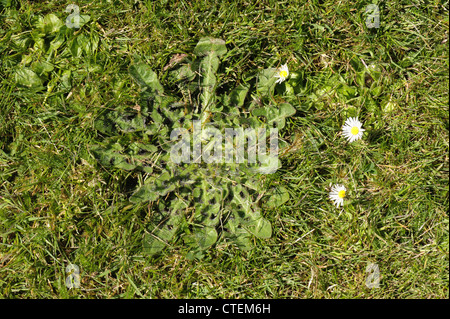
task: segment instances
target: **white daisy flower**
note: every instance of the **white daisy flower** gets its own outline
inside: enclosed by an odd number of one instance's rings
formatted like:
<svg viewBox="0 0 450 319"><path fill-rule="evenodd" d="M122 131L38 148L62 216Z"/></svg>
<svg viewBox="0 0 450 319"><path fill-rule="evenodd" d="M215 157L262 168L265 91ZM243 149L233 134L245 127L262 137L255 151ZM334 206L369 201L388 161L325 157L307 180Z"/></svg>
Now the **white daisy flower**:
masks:
<svg viewBox="0 0 450 319"><path fill-rule="evenodd" d="M286 80L289 75L289 71L287 65L287 64L283 65L278 69L278 71L277 75L274 76L277 78L279 79L275 82L277 83L281 83Z"/></svg>
<svg viewBox="0 0 450 319"><path fill-rule="evenodd" d="M333 201L337 208L339 208L339 206L343 206L344 198L345 198L346 190L345 186L337 184L337 185L332 186L331 191L329 194L329 198Z"/></svg>
<svg viewBox="0 0 450 319"><path fill-rule="evenodd" d="M362 123L358 121L358 118L351 118L351 117L346 120L344 125L342 128L343 134L347 139L350 143L356 140L361 139L364 131L365 131L362 127Z"/></svg>

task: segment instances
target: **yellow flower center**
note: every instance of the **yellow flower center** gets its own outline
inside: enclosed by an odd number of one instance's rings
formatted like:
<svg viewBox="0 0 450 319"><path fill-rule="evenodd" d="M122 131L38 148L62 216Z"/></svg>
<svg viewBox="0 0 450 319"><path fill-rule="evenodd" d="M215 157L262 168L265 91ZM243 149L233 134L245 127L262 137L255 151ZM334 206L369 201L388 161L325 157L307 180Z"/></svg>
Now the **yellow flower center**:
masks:
<svg viewBox="0 0 450 319"><path fill-rule="evenodd" d="M345 196L346 191L344 190L342 190L338 192L338 196L341 198L344 198Z"/></svg>
<svg viewBox="0 0 450 319"><path fill-rule="evenodd" d="M357 135L359 132L359 128L355 126L351 128L351 134L353 135Z"/></svg>
<svg viewBox="0 0 450 319"><path fill-rule="evenodd" d="M280 77L284 77L283 78L287 77L287 75L288 75L286 71L282 70L284 71L280 71L279 73Z"/></svg>

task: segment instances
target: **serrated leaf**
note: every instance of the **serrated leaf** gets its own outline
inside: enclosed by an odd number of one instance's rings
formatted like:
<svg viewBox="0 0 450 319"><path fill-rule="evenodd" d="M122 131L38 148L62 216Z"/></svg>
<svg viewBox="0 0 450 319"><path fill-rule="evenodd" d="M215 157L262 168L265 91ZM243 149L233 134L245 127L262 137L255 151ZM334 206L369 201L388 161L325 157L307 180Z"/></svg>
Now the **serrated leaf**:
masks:
<svg viewBox="0 0 450 319"><path fill-rule="evenodd" d="M139 152L140 153L142 153L144 150L145 152L145 156L150 156L148 155L152 154L158 150L156 146L149 144L145 144L138 142L134 142L134 143L130 145L130 149L134 150L133 155L134 155L138 158L140 158Z"/></svg>
<svg viewBox="0 0 450 319"><path fill-rule="evenodd" d="M241 249L246 250L250 250L253 246L251 239L252 234L244 228L240 227L238 220L232 216L227 220L224 226L225 231L223 236L228 239L237 246Z"/></svg>
<svg viewBox="0 0 450 319"><path fill-rule="evenodd" d="M125 169L126 170L130 170L134 169L137 165L132 164L127 161L127 157L121 154L117 151L112 148L93 147L91 150L99 161L101 163L105 166L113 166L119 168Z"/></svg>
<svg viewBox="0 0 450 319"><path fill-rule="evenodd" d="M199 249L204 250L208 248L214 244L217 240L218 236L216 229L213 227L196 227L195 231L193 233L191 238L195 241L196 244Z"/></svg>
<svg viewBox="0 0 450 319"><path fill-rule="evenodd" d="M189 251L186 255L186 259L191 261L195 259L201 259L205 256L204 255L203 251L199 250L191 250L193 251Z"/></svg>
<svg viewBox="0 0 450 319"><path fill-rule="evenodd" d="M172 180L169 172L165 171L157 177L151 177L144 182L146 183L137 189L134 194L130 197L130 201L134 203L138 203L150 201L154 201L161 196L165 196L176 188L176 183Z"/></svg>
<svg viewBox="0 0 450 319"><path fill-rule="evenodd" d="M123 156L117 156L114 160L114 165L116 168L120 168L126 170L133 170L135 167L136 169L136 165L132 164L127 161L128 159L127 157Z"/></svg>
<svg viewBox="0 0 450 319"><path fill-rule="evenodd" d="M133 132L145 130L147 128L144 122L144 118L139 114L133 113L129 112L131 113L126 113L121 116L116 118L115 122L117 127L123 132Z"/></svg>
<svg viewBox="0 0 450 319"><path fill-rule="evenodd" d="M235 185L232 189L233 197L231 201L231 204L235 204L236 206L235 205L236 210L242 211L244 215L237 215L242 218L246 216L250 216L252 213L251 204L252 202L250 196L245 188L244 188L240 185Z"/></svg>
<svg viewBox="0 0 450 319"><path fill-rule="evenodd" d="M256 168L256 172L260 173L261 174L272 174L276 172L281 166L281 162L278 157L277 155L270 154L268 154L263 155L259 155L260 166Z"/></svg>
<svg viewBox="0 0 450 319"><path fill-rule="evenodd" d="M276 187L268 196L268 200L264 203L267 207L272 208L279 207L289 200L290 196L288 191L285 187L279 186L281 187Z"/></svg>
<svg viewBox="0 0 450 319"><path fill-rule="evenodd" d="M164 91L164 90L157 77L157 75L149 66L144 63L138 63L130 66L129 71L131 75L140 86L144 88L149 88L153 92L157 92L161 95Z"/></svg>
<svg viewBox="0 0 450 319"><path fill-rule="evenodd" d="M206 121L214 121L218 129L233 126L241 126L245 128L284 127L286 118L295 114L295 109L288 102L273 106L270 96L275 86L275 69L261 70L257 83L258 99L241 113L250 87L245 84L238 85L227 95L217 96L219 57L227 52L224 40L202 38L194 50L197 57L194 61L183 60L184 65L168 73L169 83L178 85L181 96L165 94L155 72L143 62L136 63L129 67L130 74L141 87L139 106L136 112L128 110L124 113L117 111L104 113L95 124L112 136L108 139L119 142L107 146L110 150L106 152L104 161L120 166L134 165L135 169L147 172L144 183L137 188L129 200L137 205L150 201L153 209L163 214L169 209L181 218L177 230L183 222L183 230L187 235L181 237L190 248L188 258L201 258L206 250L218 240L218 231L223 229L223 236L242 249L251 249L254 237L269 238L272 231L270 222L263 218L260 211L253 201L253 192L257 192L261 186L257 180L260 173L257 169L272 170L279 168L278 156L260 157L261 166L244 163L221 165L178 164L171 161L170 154L171 145L170 133L175 128L192 129L192 119L201 119L204 125ZM146 250L152 254L162 250L174 238L173 229L162 224L152 230L155 237L146 237ZM272 206L286 202L286 195L272 198ZM79 49L86 52L85 43ZM296 88L287 86L291 93ZM153 147L148 149L142 145L148 145ZM258 108L268 103L268 107ZM152 217L158 219L159 214Z"/></svg>
<svg viewBox="0 0 450 319"><path fill-rule="evenodd" d="M196 75L192 68L191 69L191 64L185 64L178 68L178 69L170 71L169 73L171 78L176 81L193 81Z"/></svg>
<svg viewBox="0 0 450 319"><path fill-rule="evenodd" d="M250 236L234 236L230 238L235 245L240 249L244 251L247 251L252 249L253 248L253 244Z"/></svg>
<svg viewBox="0 0 450 319"><path fill-rule="evenodd" d="M271 107L259 108L252 111L253 116L261 116L266 117L268 126L272 128L274 123L276 124L278 129L281 130L285 125L285 118L294 115L296 112L295 108L291 105L287 103L283 103L276 107Z"/></svg>
<svg viewBox="0 0 450 319"><path fill-rule="evenodd" d="M263 217L259 217L259 218L248 223L244 225L252 234L259 238L261 238L266 239L271 237L272 231L271 223L264 218Z"/></svg>
<svg viewBox="0 0 450 319"><path fill-rule="evenodd" d="M117 132L115 123L114 119L118 116L114 113L109 112L105 112L101 114L100 114L96 120L94 121L94 125L95 129L105 134L112 134Z"/></svg>
<svg viewBox="0 0 450 319"><path fill-rule="evenodd" d="M174 214L168 219L169 220L162 225L159 225L152 230L151 234L145 234L143 241L143 252L152 255L156 254L163 250L173 238L178 230L182 220L181 216Z"/></svg>
<svg viewBox="0 0 450 319"><path fill-rule="evenodd" d="M217 203L213 205L207 204L203 204L195 203L196 221L196 223L202 224L208 226L216 226L220 221L220 216L221 218L220 212L221 204Z"/></svg>
<svg viewBox="0 0 450 319"><path fill-rule="evenodd" d="M143 202L154 201L159 198L160 194L155 191L153 185L144 185L140 187L135 191L135 192L130 198L130 202L138 204Z"/></svg>

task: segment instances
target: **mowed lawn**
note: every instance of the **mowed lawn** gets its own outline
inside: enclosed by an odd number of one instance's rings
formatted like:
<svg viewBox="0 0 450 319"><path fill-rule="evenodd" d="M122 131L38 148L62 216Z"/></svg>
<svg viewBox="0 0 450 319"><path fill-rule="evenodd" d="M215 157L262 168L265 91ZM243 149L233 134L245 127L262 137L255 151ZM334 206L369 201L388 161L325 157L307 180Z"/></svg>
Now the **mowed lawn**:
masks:
<svg viewBox="0 0 450 319"><path fill-rule="evenodd" d="M1 298L449 298L449 98L448 1L379 1L379 27L366 27L368 1L237 1L213 3L209 1L105 1L76 1L80 15L90 16L79 29L65 26L67 1L0 1L0 294ZM280 152L281 169L260 178L266 190L282 187L289 191L289 200L277 207L262 208L262 215L273 225L270 239L253 238L254 249L244 251L220 241L207 251L203 259L186 259L188 248L179 240L153 258L142 252L143 237L152 216L152 205L134 205L128 200L136 186L143 181L143 173L101 166L89 148L105 138L95 127L95 120L107 109L121 111L136 109L140 90L129 74L129 66L138 59L144 61L156 72L162 84L170 87L165 69L176 54L191 54L200 38L207 36L225 40L228 52L221 59L217 77L226 85L243 83L263 69L287 64L295 78L287 80L294 88L296 114L288 119L281 135L288 145ZM365 130L362 139L349 144L342 135L341 127L349 116L358 116ZM344 208L336 208L328 197L332 184L344 184L347 190ZM69 263L79 266L80 286L69 290L65 283ZM373 286L374 269L367 266L376 263L379 273L379 286ZM288 90L282 85L278 86L276 99L283 99Z"/></svg>

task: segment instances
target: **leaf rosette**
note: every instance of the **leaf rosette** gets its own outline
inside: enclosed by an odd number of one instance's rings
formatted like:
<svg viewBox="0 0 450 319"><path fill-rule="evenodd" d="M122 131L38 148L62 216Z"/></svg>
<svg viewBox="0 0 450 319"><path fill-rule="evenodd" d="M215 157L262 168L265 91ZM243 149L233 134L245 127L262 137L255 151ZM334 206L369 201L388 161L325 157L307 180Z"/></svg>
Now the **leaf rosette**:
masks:
<svg viewBox="0 0 450 319"><path fill-rule="evenodd" d="M96 128L107 136L103 142L92 147L93 154L105 166L129 170L141 171L145 177L143 183L136 188L129 200L136 204L152 202L155 212L153 220L143 240L143 251L153 256L180 239L189 247L188 258L201 258L206 250L220 241L232 243L242 249L252 249L253 238L267 239L271 237L272 231L271 223L264 217L256 199L262 192L261 177L276 171L280 165L277 154L258 152L257 161L251 155L256 145L261 152L260 144L255 144L250 135L227 135L226 128L237 128L243 132L257 132L255 136L259 141L272 143L271 129L283 130L285 119L295 114L295 108L289 103L274 104L272 97L275 84L274 69L265 69L258 73L254 94L250 95L250 85L240 84L225 94L217 95L218 80L216 76L220 63L219 59L227 53L225 42L219 39L201 38L194 50L195 58L183 57L169 73L167 78L180 90L176 93L164 89L155 72L143 62L134 63L129 69L130 74L140 87L140 110L132 112L105 111L96 121ZM174 162L171 156L174 146L183 141L182 148L187 151L184 162ZM222 154L214 161L205 163L205 154L216 153L216 147L222 152L227 146L231 146L231 160ZM284 192L282 196L276 197L269 202L287 201L288 193ZM239 147L248 147L244 156L238 156ZM215 132L226 138L213 138L206 132ZM170 138L174 131L183 132L178 139ZM256 98L268 104L262 107L255 103ZM201 146L201 153L196 152L195 143ZM203 161L197 156L202 155Z"/></svg>

